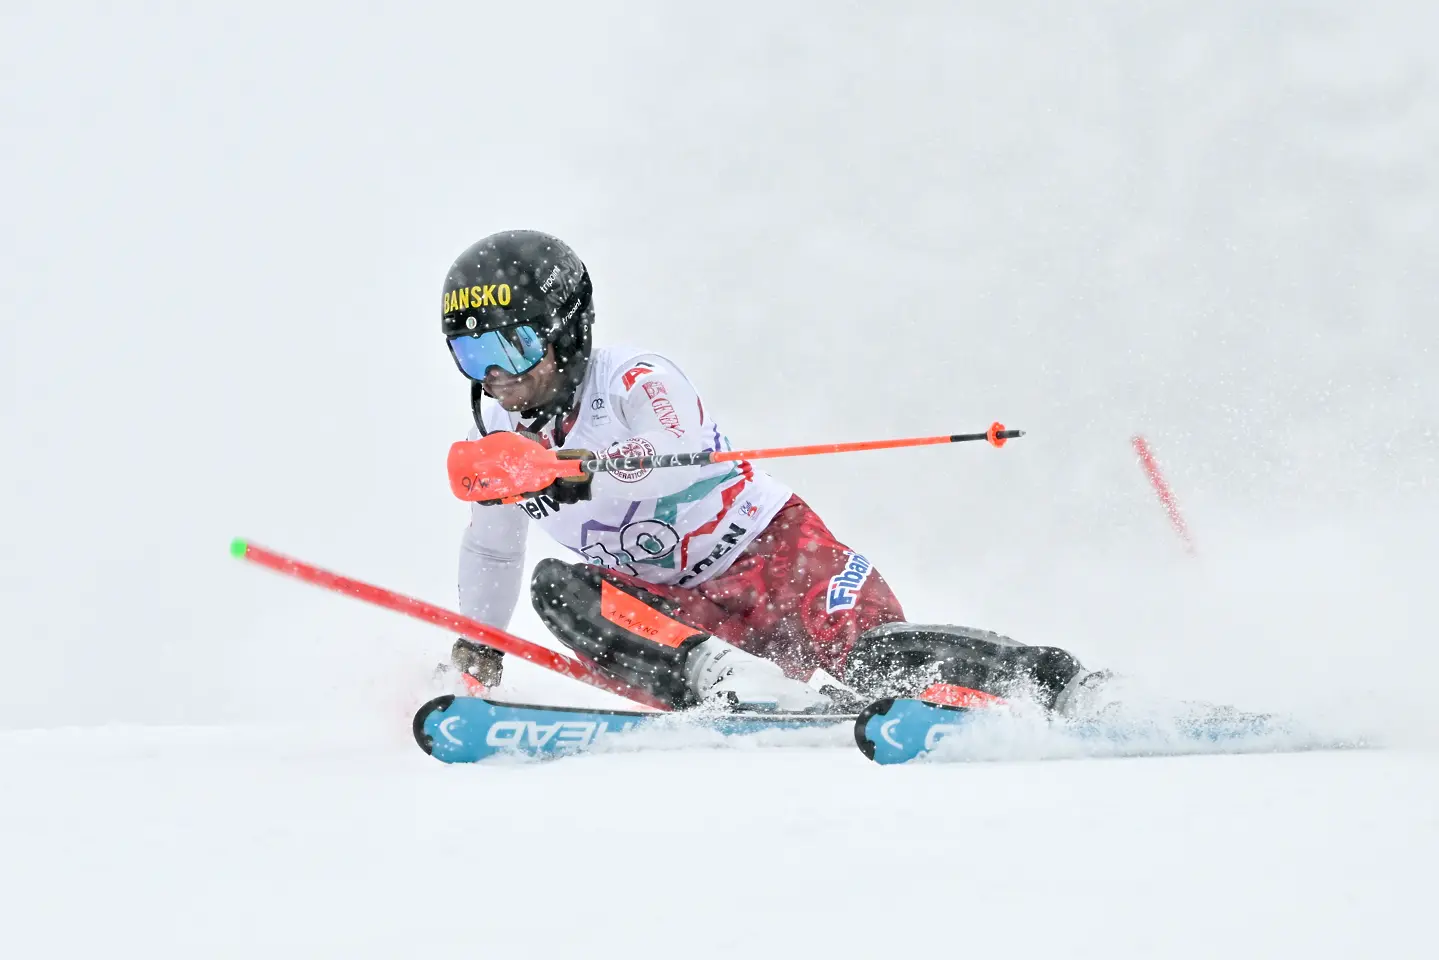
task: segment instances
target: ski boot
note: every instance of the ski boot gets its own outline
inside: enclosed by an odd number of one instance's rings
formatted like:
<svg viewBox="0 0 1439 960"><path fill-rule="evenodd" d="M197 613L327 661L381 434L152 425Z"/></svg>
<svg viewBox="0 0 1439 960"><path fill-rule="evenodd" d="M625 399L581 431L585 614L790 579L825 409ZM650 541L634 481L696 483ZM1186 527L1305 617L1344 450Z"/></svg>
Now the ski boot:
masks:
<svg viewBox="0 0 1439 960"><path fill-rule="evenodd" d="M709 636L691 650L684 666L685 683L702 707L757 712L838 712L836 700L824 692L786 675L778 665L749 653L717 637Z"/></svg>

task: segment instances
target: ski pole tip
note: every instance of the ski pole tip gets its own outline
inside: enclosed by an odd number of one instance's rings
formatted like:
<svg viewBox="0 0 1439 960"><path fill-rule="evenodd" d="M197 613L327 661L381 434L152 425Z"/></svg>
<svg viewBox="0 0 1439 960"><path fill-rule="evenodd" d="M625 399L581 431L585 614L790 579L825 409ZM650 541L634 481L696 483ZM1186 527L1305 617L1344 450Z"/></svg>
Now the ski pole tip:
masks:
<svg viewBox="0 0 1439 960"><path fill-rule="evenodd" d="M232 539L229 549L231 556L238 559L244 559L248 548L248 542L242 538L237 537Z"/></svg>

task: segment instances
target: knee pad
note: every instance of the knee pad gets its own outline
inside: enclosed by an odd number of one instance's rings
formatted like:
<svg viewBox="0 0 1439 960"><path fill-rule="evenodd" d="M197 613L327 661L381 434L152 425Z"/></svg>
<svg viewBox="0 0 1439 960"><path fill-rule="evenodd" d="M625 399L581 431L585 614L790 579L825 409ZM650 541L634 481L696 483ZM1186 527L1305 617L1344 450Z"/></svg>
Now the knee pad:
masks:
<svg viewBox="0 0 1439 960"><path fill-rule="evenodd" d="M691 651L711 635L675 619L676 607L660 596L628 583L607 577L600 567L545 558L537 563L531 581L531 601L538 615L557 639L616 678L662 699L678 710L693 704L695 700L686 683L684 667Z"/></svg>
<svg viewBox="0 0 1439 960"><path fill-rule="evenodd" d="M894 621L867 631L857 639L846 660L845 681L870 696L916 696L933 682L949 683L1004 697L1029 691L1048 709L1059 692L1082 667L1074 656L1060 648L1024 645L995 632L960 626L912 624Z"/></svg>

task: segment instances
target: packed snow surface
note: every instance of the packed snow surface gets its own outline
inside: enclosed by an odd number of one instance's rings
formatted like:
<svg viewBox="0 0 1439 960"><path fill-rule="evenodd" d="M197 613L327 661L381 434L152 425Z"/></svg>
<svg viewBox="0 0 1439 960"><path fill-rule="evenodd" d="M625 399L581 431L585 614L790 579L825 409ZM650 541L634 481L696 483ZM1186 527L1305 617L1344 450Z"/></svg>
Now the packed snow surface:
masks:
<svg viewBox="0 0 1439 960"><path fill-rule="evenodd" d="M875 766L852 747L703 749L581 757L541 764L445 766L404 742L382 743L264 728L114 727L16 731L0 735L5 860L3 899L8 956L417 956L436 949L478 956L572 957L897 956L943 951L1012 956L1134 957L1426 956L1433 862L1439 855L1439 766L1433 753L1410 749L1346 753Z"/></svg>

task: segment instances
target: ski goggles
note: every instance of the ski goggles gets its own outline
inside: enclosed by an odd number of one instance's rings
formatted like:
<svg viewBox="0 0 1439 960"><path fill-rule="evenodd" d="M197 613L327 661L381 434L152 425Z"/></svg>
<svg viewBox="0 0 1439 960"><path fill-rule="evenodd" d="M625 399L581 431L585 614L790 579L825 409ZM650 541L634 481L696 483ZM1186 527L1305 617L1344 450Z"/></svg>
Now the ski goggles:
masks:
<svg viewBox="0 0 1439 960"><path fill-rule="evenodd" d="M447 339L449 348L461 372L474 381L482 381L490 369L497 368L509 374L520 375L530 370L544 358L548 346L535 328L527 323L484 332L477 335L463 335Z"/></svg>

